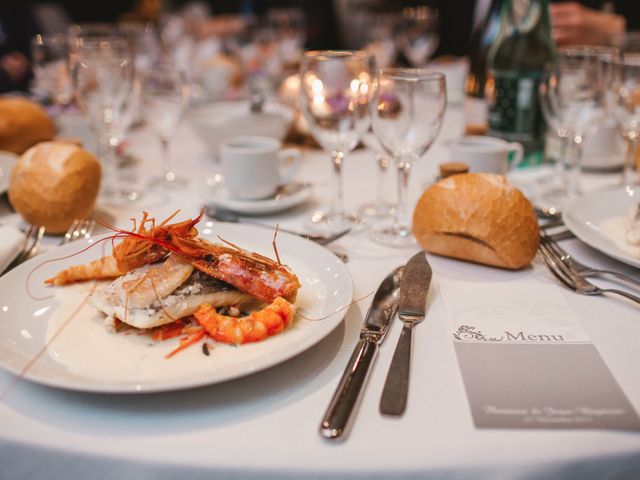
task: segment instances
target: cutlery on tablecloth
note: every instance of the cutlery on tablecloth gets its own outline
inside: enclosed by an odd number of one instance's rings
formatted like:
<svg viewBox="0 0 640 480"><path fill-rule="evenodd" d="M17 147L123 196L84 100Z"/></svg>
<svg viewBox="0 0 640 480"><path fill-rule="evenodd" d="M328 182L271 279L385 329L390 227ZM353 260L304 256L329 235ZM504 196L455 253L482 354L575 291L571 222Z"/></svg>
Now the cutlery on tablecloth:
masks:
<svg viewBox="0 0 640 480"><path fill-rule="evenodd" d="M550 243L543 238L541 242L538 250L553 275L568 288L581 295L602 295L610 293L622 296L640 305L640 297L634 295L628 292L622 290L609 288L602 288L598 287L589 281L584 276L562 261L557 251L554 250Z"/></svg>
<svg viewBox="0 0 640 480"><path fill-rule="evenodd" d="M380 412L385 415L400 416L405 412L407 400L409 383L412 340L412 328L425 318L427 296L432 277L432 271L424 252L420 252L412 257L405 267L400 284L400 294L398 304L398 317L404 323L391 363L380 402Z"/></svg>
<svg viewBox="0 0 640 480"><path fill-rule="evenodd" d="M397 308L400 284L404 267L398 267L385 278L376 291L372 304L367 313L360 333L360 337L321 423L320 433L324 438L335 439L341 437L347 430L354 410L380 344L382 342Z"/></svg>
<svg viewBox="0 0 640 480"><path fill-rule="evenodd" d="M218 208L210 207L206 207L206 215L218 221L233 223L244 223L261 227L275 230L275 225L271 225L257 221L242 217L234 212ZM324 246L340 238L349 233L352 229L348 228L329 235L324 235L303 233L296 231L278 227L279 231L299 236Z"/></svg>
<svg viewBox="0 0 640 480"><path fill-rule="evenodd" d="M557 236L560 234L550 235L541 230L541 241L547 243L550 248L556 253L559 260L579 274L584 277L598 277L608 279L613 278L619 280L636 289L640 290L640 281L622 273L606 269L593 268L578 261L573 256L557 243L562 237Z"/></svg>

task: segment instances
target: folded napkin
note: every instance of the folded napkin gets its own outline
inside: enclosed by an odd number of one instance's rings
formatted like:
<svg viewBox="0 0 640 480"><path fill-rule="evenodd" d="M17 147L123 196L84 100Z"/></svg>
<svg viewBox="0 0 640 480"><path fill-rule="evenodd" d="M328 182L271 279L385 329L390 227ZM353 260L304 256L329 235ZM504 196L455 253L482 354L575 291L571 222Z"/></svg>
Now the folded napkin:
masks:
<svg viewBox="0 0 640 480"><path fill-rule="evenodd" d="M20 251L24 240L24 234L15 227L7 225L0 225L0 273L4 270L17 255Z"/></svg>

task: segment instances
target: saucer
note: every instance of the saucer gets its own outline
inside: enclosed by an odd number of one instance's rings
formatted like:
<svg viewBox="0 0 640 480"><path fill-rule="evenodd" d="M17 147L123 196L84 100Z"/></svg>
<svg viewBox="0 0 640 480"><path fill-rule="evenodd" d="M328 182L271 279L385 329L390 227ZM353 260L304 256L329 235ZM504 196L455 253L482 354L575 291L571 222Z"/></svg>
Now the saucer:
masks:
<svg viewBox="0 0 640 480"><path fill-rule="evenodd" d="M294 207L303 203L308 200L311 194L311 185L306 183L290 183L280 187L274 196L264 199L252 200L242 199L232 196L224 184L216 188L208 202L212 206L225 209L244 214L253 215L269 214L279 212Z"/></svg>

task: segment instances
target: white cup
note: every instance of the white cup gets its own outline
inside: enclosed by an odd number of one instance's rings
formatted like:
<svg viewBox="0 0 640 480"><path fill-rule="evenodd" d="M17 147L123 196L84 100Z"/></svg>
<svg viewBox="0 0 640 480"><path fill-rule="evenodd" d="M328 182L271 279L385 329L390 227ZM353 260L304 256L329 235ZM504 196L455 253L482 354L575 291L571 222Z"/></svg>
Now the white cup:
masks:
<svg viewBox="0 0 640 480"><path fill-rule="evenodd" d="M241 136L228 139L220 145L220 154L223 172L226 184L231 194L239 199L256 200L268 198L275 194L279 186L288 183L299 168L301 156L299 149L281 149L281 143L277 139L260 136Z"/></svg>
<svg viewBox="0 0 640 480"><path fill-rule="evenodd" d="M514 168L523 160L524 152L522 145L516 142L508 142L498 138L483 136L463 136L452 144L450 150L452 162L459 162L467 164L470 172L483 172L503 174L507 173L510 168ZM512 151L514 156L509 167L509 157Z"/></svg>

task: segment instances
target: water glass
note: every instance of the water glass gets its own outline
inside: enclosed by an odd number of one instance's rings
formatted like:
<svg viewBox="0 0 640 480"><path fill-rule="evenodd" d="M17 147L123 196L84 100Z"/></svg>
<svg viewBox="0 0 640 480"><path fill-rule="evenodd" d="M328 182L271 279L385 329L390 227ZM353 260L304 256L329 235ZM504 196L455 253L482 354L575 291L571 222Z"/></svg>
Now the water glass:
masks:
<svg viewBox="0 0 640 480"><path fill-rule="evenodd" d="M398 171L398 203L393 224L389 227L373 231L374 239L386 245L401 247L413 245L415 240L412 234L408 193L411 166L424 155L433 143L439 132L446 107L446 86L444 74L421 69L388 68L381 71L371 108L373 129L380 143L388 154L395 159Z"/></svg>
<svg viewBox="0 0 640 480"><path fill-rule="evenodd" d="M301 107L310 130L313 136L323 149L331 154L333 177L333 191L331 204L328 210L316 212L312 218L312 226L328 233L340 231L358 222L357 218L344 212L342 167L346 154L353 150L370 126L369 105L376 75L375 63L372 56L362 51L312 51L305 53L300 69L301 85Z"/></svg>

